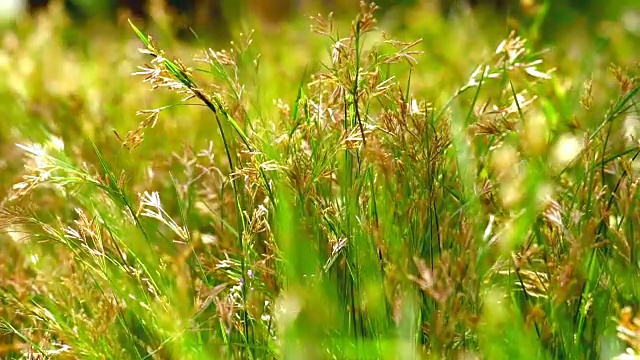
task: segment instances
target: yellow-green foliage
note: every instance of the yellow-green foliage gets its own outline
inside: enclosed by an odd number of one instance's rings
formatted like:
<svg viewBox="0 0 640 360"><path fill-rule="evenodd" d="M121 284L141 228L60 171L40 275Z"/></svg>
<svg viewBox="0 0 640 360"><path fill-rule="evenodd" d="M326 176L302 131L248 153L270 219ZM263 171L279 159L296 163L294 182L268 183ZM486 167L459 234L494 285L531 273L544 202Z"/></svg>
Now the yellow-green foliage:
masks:
<svg viewBox="0 0 640 360"><path fill-rule="evenodd" d="M179 41L161 26L139 29L139 24L73 26L57 6L38 18L25 19L3 34L0 55L2 121L0 125L0 354L4 358L197 359L244 358L606 358L640 350L634 313L638 304L638 172L638 37L625 22L603 22L595 29L576 26L550 40L539 38L535 20L541 10L532 6L519 25L464 13L445 20L422 2L413 9L379 18L376 5L362 3L359 14L320 15L275 26L239 21L244 31L226 45Z"/></svg>

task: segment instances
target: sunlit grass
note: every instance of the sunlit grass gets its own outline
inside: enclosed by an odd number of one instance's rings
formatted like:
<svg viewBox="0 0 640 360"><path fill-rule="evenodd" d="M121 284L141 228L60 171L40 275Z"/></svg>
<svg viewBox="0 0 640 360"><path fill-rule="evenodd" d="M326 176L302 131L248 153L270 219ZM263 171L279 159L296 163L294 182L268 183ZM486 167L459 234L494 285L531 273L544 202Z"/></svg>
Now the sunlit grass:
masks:
<svg viewBox="0 0 640 360"><path fill-rule="evenodd" d="M0 124L0 256L0 356L8 358L258 358L608 358L640 350L636 323L638 259L635 230L638 223L638 68L631 50L637 38L608 23L609 46L578 29L550 43L537 40L533 25L511 32L503 23L488 27L468 14L447 21L433 14L431 21L418 21L419 11L405 13L407 28L399 31L393 17L377 22L377 7L363 3L356 19L319 15L274 32L245 30L226 46L176 40L165 28L144 29L136 23L88 34L70 25L60 11L19 24L4 35L0 68L7 76L0 86L6 120Z"/></svg>

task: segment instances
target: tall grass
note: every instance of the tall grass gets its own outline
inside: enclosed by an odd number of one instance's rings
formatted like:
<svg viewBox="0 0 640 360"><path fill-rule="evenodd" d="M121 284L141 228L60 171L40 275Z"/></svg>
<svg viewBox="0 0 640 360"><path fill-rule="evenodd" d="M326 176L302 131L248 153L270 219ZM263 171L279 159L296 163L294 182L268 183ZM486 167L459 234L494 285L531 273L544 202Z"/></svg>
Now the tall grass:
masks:
<svg viewBox="0 0 640 360"><path fill-rule="evenodd" d="M376 5L363 3L354 21L320 15L311 18L311 33L302 35L294 28L273 35L245 30L225 51L150 35L131 22L129 32L85 37L67 25L63 14L55 13L21 25L4 38L2 67L9 79L1 85L10 121L0 126L3 167L2 182L0 287L0 355L9 358L210 359L319 358L610 358L640 350L636 317L638 261L635 230L638 223L637 128L640 119L638 69L626 48L633 45L633 34L616 38L610 50L595 53L593 39L578 31L547 53L511 30L497 40L501 25L481 32L472 17L418 23L399 40L378 29ZM196 53L192 61L178 55Z"/></svg>

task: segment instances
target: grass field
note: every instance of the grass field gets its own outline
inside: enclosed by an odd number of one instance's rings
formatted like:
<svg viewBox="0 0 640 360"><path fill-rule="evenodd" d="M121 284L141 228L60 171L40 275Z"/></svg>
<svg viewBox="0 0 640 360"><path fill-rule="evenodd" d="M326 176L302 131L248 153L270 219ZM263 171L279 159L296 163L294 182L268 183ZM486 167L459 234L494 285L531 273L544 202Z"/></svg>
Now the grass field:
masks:
<svg viewBox="0 0 640 360"><path fill-rule="evenodd" d="M238 23L232 43L207 39L179 40L172 35L170 19L157 11L153 27L134 23L73 25L56 6L43 16L22 20L2 33L0 97L3 119L0 123L0 358L17 359L623 359L640 358L640 232L640 121L639 10L620 21L574 22L550 34L542 25L550 0L531 7L520 22L464 13L447 18L422 8L379 16L376 6L362 3L360 12L295 18L276 28L248 18Z"/></svg>

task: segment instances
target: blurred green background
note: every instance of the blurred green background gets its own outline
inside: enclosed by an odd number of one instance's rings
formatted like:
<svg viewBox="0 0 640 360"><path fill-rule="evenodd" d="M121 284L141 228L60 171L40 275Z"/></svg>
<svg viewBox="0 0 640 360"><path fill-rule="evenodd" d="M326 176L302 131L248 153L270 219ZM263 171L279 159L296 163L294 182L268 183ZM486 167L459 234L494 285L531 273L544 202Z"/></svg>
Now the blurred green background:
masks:
<svg viewBox="0 0 640 360"><path fill-rule="evenodd" d="M582 26L586 25L596 33L600 30L597 26L603 22L622 22L626 30L640 37L640 2L635 0L602 1L598 0L555 0L551 1L525 0L380 0L376 2L385 14L392 14L401 19L400 25L407 25L406 21L420 21L420 16L427 16L426 12L437 12L448 17L472 9L501 24L511 21L511 26L532 25L541 30L542 39L551 40L561 32L566 31L577 25ZM271 1L253 0L156 0L144 1L122 0L53 0L61 2L73 19L79 23L101 20L116 21L120 15L149 20L154 17L147 9L150 5L164 2L178 15L183 17L181 33L185 35L189 33L186 29L191 25L201 36L214 35L218 36L227 34L244 19L254 17L271 24L279 23L296 15L305 14L314 14L320 11L333 11L338 14L351 14L358 6L358 0L275 0ZM46 7L52 0L2 0L0 12L2 18L17 21ZM412 18L405 18L407 13L413 13Z"/></svg>

